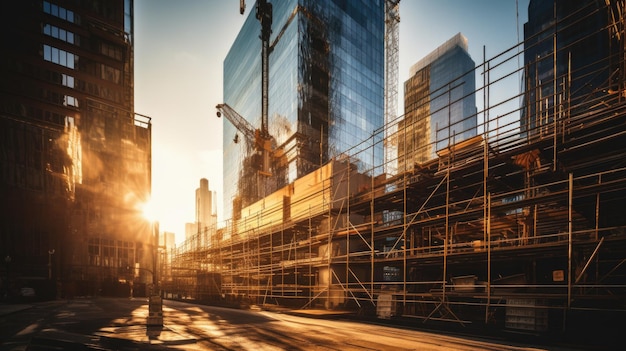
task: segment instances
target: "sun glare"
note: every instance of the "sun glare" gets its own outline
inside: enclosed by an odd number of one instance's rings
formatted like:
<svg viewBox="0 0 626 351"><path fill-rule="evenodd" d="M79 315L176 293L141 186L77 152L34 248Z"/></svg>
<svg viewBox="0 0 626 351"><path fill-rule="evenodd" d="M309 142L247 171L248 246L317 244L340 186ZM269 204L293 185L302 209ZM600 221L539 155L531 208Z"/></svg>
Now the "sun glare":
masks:
<svg viewBox="0 0 626 351"><path fill-rule="evenodd" d="M156 211L155 206L153 201L150 200L143 204L142 209L142 214L144 218L152 222L156 220Z"/></svg>

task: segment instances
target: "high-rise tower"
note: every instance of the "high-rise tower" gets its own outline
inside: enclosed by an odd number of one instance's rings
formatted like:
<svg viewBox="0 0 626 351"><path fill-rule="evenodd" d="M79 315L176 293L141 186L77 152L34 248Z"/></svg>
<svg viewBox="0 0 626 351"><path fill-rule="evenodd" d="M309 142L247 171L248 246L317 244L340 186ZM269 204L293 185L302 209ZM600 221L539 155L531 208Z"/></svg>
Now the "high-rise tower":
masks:
<svg viewBox="0 0 626 351"><path fill-rule="evenodd" d="M619 31L623 24L619 20L623 11L623 4L618 1L597 1L593 0L569 1L564 0L546 1L530 0L528 7L528 22L524 24L524 102L520 123L522 135L527 137L540 136L550 136L556 133L554 124L555 116L564 116L582 111L589 113L594 110L604 108L610 99L619 98L617 92L623 90L624 82L619 65L623 61L624 50Z"/></svg>
<svg viewBox="0 0 626 351"><path fill-rule="evenodd" d="M468 52L467 38L466 39L460 32L411 67L410 77L405 83L405 117L398 125L397 141L398 145L398 170L403 171L412 168L414 163L421 163L436 157L436 152L448 146L476 135L477 125L475 94L475 65Z"/></svg>
<svg viewBox="0 0 626 351"><path fill-rule="evenodd" d="M383 158L382 143L374 148L369 145L359 145L384 125L384 61L385 13L384 2L292 0L276 0L271 2L273 6L273 19L269 61L269 132L275 140L275 146L281 150L280 168L269 179L259 175L252 166L254 160L247 155L245 143L239 141L237 129L229 123L224 122L224 177L225 219L238 215L233 209L246 206L274 190L310 172L334 157L339 156L351 149L362 150L357 163L364 169L371 169L372 164L381 165ZM261 42L259 38L260 25L252 10L224 61L224 101L257 128L261 125Z"/></svg>
<svg viewBox="0 0 626 351"><path fill-rule="evenodd" d="M202 178L200 181L200 187L196 189L195 195L196 203L196 223L200 231L208 227L212 227L216 225L215 200L215 193L209 190L209 184L208 179Z"/></svg>
<svg viewBox="0 0 626 351"><path fill-rule="evenodd" d="M140 269L149 265L150 229L138 208L149 199L151 183L151 118L134 114L133 51L133 0L121 0L94 2L43 0L10 0L2 3L0 24L2 55L0 62L0 201L0 255L12 258L11 278L28 277L48 278L48 294L55 294L57 281L65 288L72 286L83 294L112 291L105 283L117 284L121 280L150 279L149 271Z"/></svg>

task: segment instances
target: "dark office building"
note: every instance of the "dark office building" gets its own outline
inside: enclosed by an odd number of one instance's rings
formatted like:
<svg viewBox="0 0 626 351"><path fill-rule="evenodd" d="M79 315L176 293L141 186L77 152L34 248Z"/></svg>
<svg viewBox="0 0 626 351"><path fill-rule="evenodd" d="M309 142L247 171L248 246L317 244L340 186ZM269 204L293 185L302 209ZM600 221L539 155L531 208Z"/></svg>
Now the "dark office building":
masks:
<svg viewBox="0 0 626 351"><path fill-rule="evenodd" d="M521 131L524 136L552 135L554 131L553 124L555 115L568 115L583 111L589 112L605 107L608 101L617 97L616 93L619 89L619 64L623 58L624 50L619 41L620 24L615 21L622 10L616 1L585 0L575 1L562 0L548 1L531 0L528 7L528 22L524 24L524 36L525 92L521 122Z"/></svg>
<svg viewBox="0 0 626 351"><path fill-rule="evenodd" d="M62 295L87 294L127 294L131 280L142 284L152 279L147 267L151 261L150 225L140 215L139 206L149 198L151 183L151 120L134 113L133 52L133 0L92 1L14 0L3 2L1 6L0 108L0 240L2 295L8 299L17 298L22 287L34 287L37 297L48 298Z"/></svg>
<svg viewBox="0 0 626 351"><path fill-rule="evenodd" d="M246 142L234 136L243 134L230 123L224 123L224 180L225 218L234 217L232 203L237 208L244 207L277 189L311 172L335 157L347 154L358 155L354 161L362 171L372 170L373 165L380 165L383 161L382 143L373 148L362 143L384 124L384 1L290 0L272 0L272 32L270 40L268 129L280 151L281 159L271 178L260 179L246 148ZM224 102L230 105L256 128L261 127L261 41L259 37L261 26L252 9L224 61ZM263 182L270 182L269 187L262 190Z"/></svg>

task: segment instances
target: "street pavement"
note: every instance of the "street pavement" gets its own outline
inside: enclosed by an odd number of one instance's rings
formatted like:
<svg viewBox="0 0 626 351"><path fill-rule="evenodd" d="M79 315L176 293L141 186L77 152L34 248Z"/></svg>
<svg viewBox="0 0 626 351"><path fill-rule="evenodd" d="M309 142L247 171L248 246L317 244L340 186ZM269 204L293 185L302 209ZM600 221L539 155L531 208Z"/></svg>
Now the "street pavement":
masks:
<svg viewBox="0 0 626 351"><path fill-rule="evenodd" d="M0 316L7 315L24 310L28 309L32 307L32 305L28 304L0 304Z"/></svg>
<svg viewBox="0 0 626 351"><path fill-rule="evenodd" d="M163 306L164 325L160 327L145 325L149 314L148 299L100 298L89 298L14 305L0 305L0 351L81 350L220 350L342 350L416 350L439 351L455 350L470 351L480 350L501 351L573 350L570 348L559 348L512 343L505 340L490 340L469 336L458 336L412 330L373 323L363 323L345 312L320 310L287 310L276 308L269 312L256 308L245 310L207 306L166 300Z"/></svg>
<svg viewBox="0 0 626 351"><path fill-rule="evenodd" d="M147 326L143 314L136 321L120 326L118 322L113 321L112 325L99 328L97 332L87 335L80 333L70 332L54 328L45 328L34 333L35 327L29 326L15 335L30 334L34 335L26 342L12 342L0 339L0 350L28 351L35 350L126 350L145 349L147 345L151 349L159 349L159 346L180 345L195 343L197 339L193 336L167 325L159 326ZM40 308L45 307L58 310L67 307L71 308L80 304L86 304L88 300L78 299L76 300L60 300L27 304L6 304L0 303L0 317L10 320L18 315L36 307Z"/></svg>

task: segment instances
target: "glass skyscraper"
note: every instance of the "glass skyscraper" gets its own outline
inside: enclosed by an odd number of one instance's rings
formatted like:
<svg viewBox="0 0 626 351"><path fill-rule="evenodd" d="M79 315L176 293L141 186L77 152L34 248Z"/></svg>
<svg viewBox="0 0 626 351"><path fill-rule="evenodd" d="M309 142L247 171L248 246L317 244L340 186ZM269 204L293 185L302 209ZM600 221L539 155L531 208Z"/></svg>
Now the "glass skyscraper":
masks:
<svg viewBox="0 0 626 351"><path fill-rule="evenodd" d="M225 219L234 216L232 204L237 208L244 207L275 190L312 171L332 158L348 152L355 154L355 147L370 137L383 126L384 84L384 2L357 0L271 0L273 7L273 20L269 61L269 131L282 155L281 160L270 178L262 178L254 168L254 157L246 157L248 145L234 135L242 134L229 122L224 122L224 179ZM252 10L224 61L224 101L257 128L261 127L261 55L260 24ZM361 170L371 170L373 164L381 165L383 156L382 144L372 148L371 144L362 146L357 163Z"/></svg>
<svg viewBox="0 0 626 351"><path fill-rule="evenodd" d="M398 171L410 170L414 163L421 163L437 157L436 152L446 147L476 135L477 125L475 94L475 64L468 52L467 39L459 33L411 67L410 77L405 83L405 116L398 126L397 140L398 146Z"/></svg>
<svg viewBox="0 0 626 351"><path fill-rule="evenodd" d="M555 115L568 113L587 112L605 107L608 99L614 98L618 88L620 58L624 51L619 42L618 28L610 24L621 10L616 2L608 2L591 0L571 1L562 0L548 1L530 0L528 7L528 22L524 24L524 37L525 95L520 123L522 136L548 136L554 133L553 123Z"/></svg>

